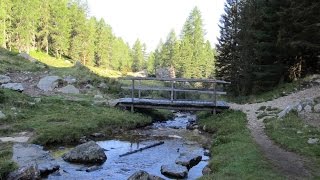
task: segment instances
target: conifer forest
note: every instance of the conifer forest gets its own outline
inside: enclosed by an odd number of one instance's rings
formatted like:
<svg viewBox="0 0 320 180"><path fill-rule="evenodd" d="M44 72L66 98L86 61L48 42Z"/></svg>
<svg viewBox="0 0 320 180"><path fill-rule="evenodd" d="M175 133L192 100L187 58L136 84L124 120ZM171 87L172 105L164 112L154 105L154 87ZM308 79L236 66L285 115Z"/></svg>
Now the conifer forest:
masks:
<svg viewBox="0 0 320 180"><path fill-rule="evenodd" d="M147 51L147 45L138 39L131 47L124 39L116 36L111 26L103 19L88 16L88 6L85 1L77 0L0 0L0 46L6 49L19 52L41 51L58 58L68 58L79 61L83 64L119 71L123 73L147 70L149 75L154 76L158 68L170 68L174 70L176 77L195 78L212 78L223 79L231 82L230 91L235 95L247 95L265 91L279 84L296 80L309 74L319 72L320 66L320 13L320 1L316 0L227 0L225 4L225 12L221 16L220 25L220 35L217 46L204 39L206 32L200 10L196 7L191 11L179 33L172 30L165 40L160 40L156 50Z"/></svg>

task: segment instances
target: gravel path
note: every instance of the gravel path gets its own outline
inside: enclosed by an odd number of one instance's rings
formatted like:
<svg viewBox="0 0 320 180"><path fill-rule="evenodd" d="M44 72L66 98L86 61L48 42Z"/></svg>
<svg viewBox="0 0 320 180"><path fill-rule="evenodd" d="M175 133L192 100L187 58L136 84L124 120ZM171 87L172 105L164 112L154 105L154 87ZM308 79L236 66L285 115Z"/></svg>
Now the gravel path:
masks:
<svg viewBox="0 0 320 180"><path fill-rule="evenodd" d="M304 99L312 99L320 96L320 86L314 86L314 87L295 93L270 101L260 103L248 104L241 105L237 104L230 103L230 109L240 110L247 114L248 122L248 127L250 130L252 136L256 142L260 147L261 150L265 155L273 164L282 173L290 179L296 179L307 178L311 176L310 172L309 172L305 166L307 160L300 156L294 153L286 151L275 144L269 138L264 131L265 126L262 120L258 120L256 112L261 106L269 106L277 108L282 109L286 108L287 106L300 101Z"/></svg>

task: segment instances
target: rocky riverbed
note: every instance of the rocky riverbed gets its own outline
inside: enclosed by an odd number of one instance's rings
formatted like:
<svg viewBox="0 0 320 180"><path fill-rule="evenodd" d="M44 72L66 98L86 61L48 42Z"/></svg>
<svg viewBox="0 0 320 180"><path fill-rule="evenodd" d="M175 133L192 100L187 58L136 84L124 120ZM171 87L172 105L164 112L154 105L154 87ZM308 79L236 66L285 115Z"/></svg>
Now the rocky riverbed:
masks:
<svg viewBox="0 0 320 180"><path fill-rule="evenodd" d="M190 123L194 123L197 119L194 115L187 113L177 113L174 119L164 122L155 123L151 126L140 129L132 130L129 136L121 137L121 136L111 140L105 140L96 142L104 151L107 157L105 163L93 164L81 164L71 163L64 160L62 154L66 153L70 149L58 148L49 151L54 154L60 154L53 159L50 154L44 153L48 159L49 164L54 164L56 169L58 167L60 169L46 177L53 180L66 179L127 179L133 174L140 170L164 179L174 179L178 178L191 179L195 179L202 176L202 171L208 163L209 157L207 151L202 146L208 142L207 137L197 130L187 130L186 128ZM22 162L29 161L31 157L27 153L21 154L21 152L15 160L17 162ZM30 147L25 145L15 145L16 149L14 153L23 151L27 147L30 152ZM33 159L32 162L38 162L38 159ZM40 157L34 156L33 158L45 159ZM38 152L34 153L32 154L42 154ZM151 146L155 144L159 144L156 146ZM42 149L37 146L38 150ZM135 152L131 154L127 152ZM17 157L16 153L13 157ZM46 164L42 160L41 163Z"/></svg>

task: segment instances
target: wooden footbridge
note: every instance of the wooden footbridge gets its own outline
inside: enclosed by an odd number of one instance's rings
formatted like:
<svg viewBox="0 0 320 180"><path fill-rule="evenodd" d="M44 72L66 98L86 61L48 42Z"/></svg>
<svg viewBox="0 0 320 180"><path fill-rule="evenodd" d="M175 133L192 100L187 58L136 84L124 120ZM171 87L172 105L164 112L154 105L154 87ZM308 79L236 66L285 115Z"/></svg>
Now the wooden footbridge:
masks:
<svg viewBox="0 0 320 180"><path fill-rule="evenodd" d="M218 101L218 96L227 94L223 90L224 85L231 83L219 80L209 79L196 79L174 78L141 78L137 77L133 78L128 78L123 80L131 81L131 85L123 87L121 88L131 93L130 97L124 98L119 99L117 106L127 108L131 108L132 113L135 108L142 108L165 109L180 110L189 111L211 111L215 113L224 109L228 109L229 105L224 101ZM163 92L169 96L166 98L155 98L148 96L143 98L142 96L151 92L159 91ZM202 93L203 94L207 94L202 98L194 99L185 98L182 93L187 93L191 94L196 97L200 97ZM145 91L150 92L145 94ZM147 81L153 81L148 83ZM162 81L162 83L158 82Z"/></svg>

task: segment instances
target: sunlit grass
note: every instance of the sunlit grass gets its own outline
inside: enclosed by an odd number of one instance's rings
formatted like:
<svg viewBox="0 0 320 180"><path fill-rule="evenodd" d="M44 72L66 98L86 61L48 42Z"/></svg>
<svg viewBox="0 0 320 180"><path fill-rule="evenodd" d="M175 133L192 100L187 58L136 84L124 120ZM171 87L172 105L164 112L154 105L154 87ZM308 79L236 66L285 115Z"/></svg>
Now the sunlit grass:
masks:
<svg viewBox="0 0 320 180"><path fill-rule="evenodd" d="M87 68L88 68L94 73L98 75L103 77L116 78L122 77L122 73L121 72L109 69L97 67L91 66L87 66Z"/></svg>
<svg viewBox="0 0 320 180"><path fill-rule="evenodd" d="M74 65L70 61L62 58L63 59L59 59L51 56L45 53L37 51L33 51L29 54L34 58L40 62L52 67L57 67L61 68L66 67L71 67Z"/></svg>

